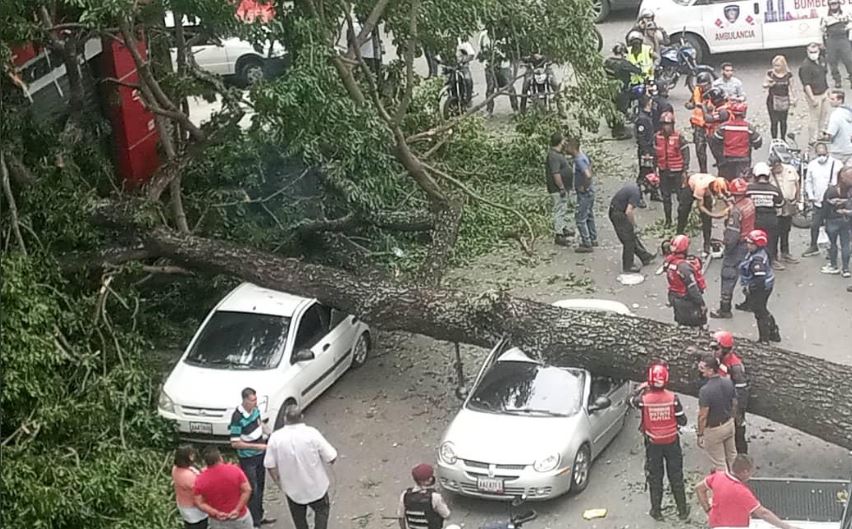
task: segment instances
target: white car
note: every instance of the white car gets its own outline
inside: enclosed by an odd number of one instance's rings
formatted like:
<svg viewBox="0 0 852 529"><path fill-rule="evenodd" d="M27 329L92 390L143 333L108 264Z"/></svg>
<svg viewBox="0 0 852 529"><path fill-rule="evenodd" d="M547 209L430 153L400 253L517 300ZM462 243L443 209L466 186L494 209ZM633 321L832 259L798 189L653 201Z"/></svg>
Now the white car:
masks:
<svg viewBox="0 0 852 529"><path fill-rule="evenodd" d="M591 463L623 428L631 391L630 382L592 375L588 370L544 364L502 340L487 358L463 406L444 433L439 450L437 471L439 484L446 490L464 495L490 499L510 499L524 497L533 500L549 499L570 491L581 492L589 483ZM621 303L605 300L563 300L553 304L564 308L630 314L629 309Z"/></svg>
<svg viewBox="0 0 852 529"><path fill-rule="evenodd" d="M263 50L258 50L249 42L234 37L223 39L207 39L191 47L190 51L193 55L200 68L214 74L235 79L243 86L247 86L266 78L274 77L283 71L287 63L287 55L283 47L276 43ZM183 25L186 40L192 39L200 33L197 20L184 16ZM166 27L174 28L173 14L166 12ZM173 65L177 62L177 48L170 48Z"/></svg>
<svg viewBox="0 0 852 529"><path fill-rule="evenodd" d="M284 407L292 402L304 407L311 403L350 368L364 365L371 346L369 326L354 317L310 299L263 288L244 282L228 294L207 316L167 379L159 396L158 412L161 416L176 422L178 433L185 439L201 441L227 440L231 415L241 401L240 393L246 386L256 389L261 417L278 428L282 425Z"/></svg>

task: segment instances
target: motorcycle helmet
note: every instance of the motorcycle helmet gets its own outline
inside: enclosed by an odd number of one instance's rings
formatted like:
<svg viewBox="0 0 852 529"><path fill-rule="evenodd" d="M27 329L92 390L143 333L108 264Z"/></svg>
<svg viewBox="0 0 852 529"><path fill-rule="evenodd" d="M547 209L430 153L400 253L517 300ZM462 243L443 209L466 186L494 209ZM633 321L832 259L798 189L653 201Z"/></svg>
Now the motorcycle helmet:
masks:
<svg viewBox="0 0 852 529"><path fill-rule="evenodd" d="M750 231L746 238L746 241L755 245L760 248L766 247L768 243L768 239L767 235L765 231L760 229L757 229Z"/></svg>
<svg viewBox="0 0 852 529"><path fill-rule="evenodd" d="M708 86L712 85L713 79L711 74L707 72L700 72L696 77L696 85L704 85Z"/></svg>
<svg viewBox="0 0 852 529"><path fill-rule="evenodd" d="M688 250L690 242L688 236L681 234L675 236L672 240L670 244L670 251L673 253L678 253L685 254Z"/></svg>
<svg viewBox="0 0 852 529"><path fill-rule="evenodd" d="M653 188L658 188L660 184L660 178L656 173L652 172L645 175L645 179L648 185Z"/></svg>
<svg viewBox="0 0 852 529"><path fill-rule="evenodd" d="M724 178L716 177L709 185L709 189L712 193L716 195L720 195L728 192L729 190L728 182Z"/></svg>
<svg viewBox="0 0 852 529"><path fill-rule="evenodd" d="M768 158L770 165L774 165L778 163L788 164L792 162L793 156L785 142L776 140L774 140L770 146L770 152Z"/></svg>
<svg viewBox="0 0 852 529"><path fill-rule="evenodd" d="M748 187L748 183L745 179L741 178L737 178L730 182L728 186L728 191L733 195L738 196L745 195Z"/></svg>
<svg viewBox="0 0 852 529"><path fill-rule="evenodd" d="M752 173L756 178L761 177L770 177L771 170L768 164L764 162L760 162L756 164L752 169Z"/></svg>
<svg viewBox="0 0 852 529"><path fill-rule="evenodd" d="M708 90L704 95L704 100L709 100L715 105L722 103L726 99L724 91L720 88L714 87Z"/></svg>
<svg viewBox="0 0 852 529"><path fill-rule="evenodd" d="M629 45L633 45L636 41L640 43L644 42L644 38L642 34L637 31L630 31L627 36L626 40Z"/></svg>
<svg viewBox="0 0 852 529"><path fill-rule="evenodd" d="M622 43L618 43L613 46L612 50L612 54L615 55L626 55L628 51L626 46Z"/></svg>
<svg viewBox="0 0 852 529"><path fill-rule="evenodd" d="M669 370L667 364L660 362L655 362L648 368L647 375L647 382L650 387L661 389L665 387L669 379Z"/></svg>
<svg viewBox="0 0 852 529"><path fill-rule="evenodd" d="M655 15L654 14L652 10L648 8L645 8L640 11L638 19L651 19L653 20Z"/></svg>
<svg viewBox="0 0 852 529"><path fill-rule="evenodd" d="M675 117L673 113L674 112L663 112L660 117L660 124L674 124L675 122Z"/></svg>
<svg viewBox="0 0 852 529"><path fill-rule="evenodd" d="M734 338L731 332L725 331L718 331L712 335L713 337L715 345L723 349L732 349L734 345Z"/></svg>

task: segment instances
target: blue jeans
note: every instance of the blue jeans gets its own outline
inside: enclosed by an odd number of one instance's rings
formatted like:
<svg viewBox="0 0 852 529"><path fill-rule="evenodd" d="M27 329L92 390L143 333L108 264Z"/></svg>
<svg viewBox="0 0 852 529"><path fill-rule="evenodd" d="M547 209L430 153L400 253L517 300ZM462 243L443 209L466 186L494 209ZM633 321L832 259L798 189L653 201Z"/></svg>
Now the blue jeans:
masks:
<svg viewBox="0 0 852 529"><path fill-rule="evenodd" d="M838 218L836 219L830 219L826 220L826 232L830 240L829 259L832 266L837 267L838 247L838 238L839 240L839 247L841 258L841 269L844 271L849 271L850 255L850 222L844 219Z"/></svg>
<svg viewBox="0 0 852 529"><path fill-rule="evenodd" d="M575 218L582 245L588 246L597 241L597 235L593 210L595 195L594 188L584 192L577 191L577 207L575 213Z"/></svg>

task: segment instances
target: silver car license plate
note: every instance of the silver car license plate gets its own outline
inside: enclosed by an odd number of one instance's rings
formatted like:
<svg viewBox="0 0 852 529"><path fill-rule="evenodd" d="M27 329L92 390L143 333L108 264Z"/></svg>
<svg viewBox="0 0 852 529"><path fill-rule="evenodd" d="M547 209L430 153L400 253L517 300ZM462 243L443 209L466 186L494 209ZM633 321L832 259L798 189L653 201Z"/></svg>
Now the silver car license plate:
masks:
<svg viewBox="0 0 852 529"><path fill-rule="evenodd" d="M477 489L481 492L486 492L500 494L504 493L504 482L502 479L488 478L477 478Z"/></svg>
<svg viewBox="0 0 852 529"><path fill-rule="evenodd" d="M212 424L210 423L194 422L190 422L189 425L190 433L212 434Z"/></svg>

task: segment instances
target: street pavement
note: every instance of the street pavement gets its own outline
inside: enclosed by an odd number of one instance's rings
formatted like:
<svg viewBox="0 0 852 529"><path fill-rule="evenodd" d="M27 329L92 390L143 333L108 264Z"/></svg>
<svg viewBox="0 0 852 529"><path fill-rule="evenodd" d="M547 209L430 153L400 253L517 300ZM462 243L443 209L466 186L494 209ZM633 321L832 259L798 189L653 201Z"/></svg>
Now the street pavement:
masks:
<svg viewBox="0 0 852 529"><path fill-rule="evenodd" d="M451 344L402 333L379 333L374 355L364 368L349 373L306 411L306 422L320 429L341 454L332 471L330 528L368 528L397 527L397 521L382 516L395 516L400 492L410 485L409 468L420 462L434 463L441 434L460 404L453 394L455 379ZM620 266L620 248L605 213L611 193L636 175L635 142L629 140L607 143L607 152L617 160L614 174L601 175L596 211L602 245L593 254L580 256L569 249L553 247L548 240L538 242L537 257L531 264L517 250L490 256L452 274L449 284L463 284L476 290L507 285L513 293L548 302L566 297L598 297L623 301L640 316L672 322L671 310L665 306L665 279L646 266L646 281L634 287L621 286L616 280ZM532 505L540 517L526 526L530 529L679 527L671 506L666 513L669 521L656 523L647 515L648 500L643 488L643 450L635 413L631 413L623 431L593 465L590 486L582 493ZM843 364L852 364L852 295L844 290L850 281L818 273L824 257L811 257L777 274L777 283L769 305L781 328L782 347ZM749 416L750 451L757 461L759 475L780 477L845 478L852 476L852 453L761 418ZM761 83L775 50L710 57L712 65L731 60L745 85L750 104L749 117L767 138L768 120ZM506 504L449 496L453 522L472 529L506 514ZM687 478L694 482L709 469L709 461L695 445L694 426L697 412L695 399L683 398L690 424L683 436ZM605 52L624 35L632 22L633 13L617 14L600 26L606 42ZM753 315L738 312L732 320L710 322L711 330L724 327L739 336L757 338ZM276 486L267 482L267 510L278 517L277 529L293 527ZM688 97L687 89L680 85L671 93L679 124L688 126L688 113L682 106ZM708 271L708 305L718 303L719 263L712 263ZM485 351L463 346L467 377L473 377ZM662 215L661 204L653 203L639 214L639 225L649 225ZM802 101L791 118L791 132L797 132L806 123ZM793 229L793 252L799 255L806 245L806 231ZM472 70L479 98L485 96L481 65L474 62ZM584 509L607 508L607 517L591 521L581 519ZM784 50L795 71L805 55L801 50ZM578 291L570 275L590 277L589 291ZM704 527L704 516L693 501L692 527ZM497 102L497 120L505 119L510 109L505 98ZM659 240L645 240L649 247L658 247ZM756 156L756 161L766 157L765 146Z"/></svg>

